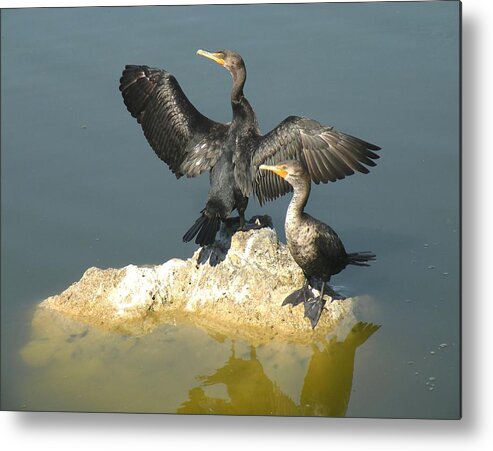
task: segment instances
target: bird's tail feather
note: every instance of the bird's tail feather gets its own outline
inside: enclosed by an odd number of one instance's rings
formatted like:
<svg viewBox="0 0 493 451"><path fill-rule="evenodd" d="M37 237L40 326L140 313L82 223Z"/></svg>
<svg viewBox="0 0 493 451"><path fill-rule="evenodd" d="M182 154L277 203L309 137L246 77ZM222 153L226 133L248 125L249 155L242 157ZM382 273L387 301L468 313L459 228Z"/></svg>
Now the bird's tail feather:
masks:
<svg viewBox="0 0 493 451"><path fill-rule="evenodd" d="M212 244L215 240L216 235L219 230L220 226L220 218L217 216L207 216L203 211L201 215L184 235L182 240L185 242L190 242L196 235L195 243L203 246Z"/></svg>
<svg viewBox="0 0 493 451"><path fill-rule="evenodd" d="M350 264L358 266L370 266L369 262L377 260L376 259L376 255L371 252L367 251L363 252L359 252L353 253L348 254L348 264Z"/></svg>

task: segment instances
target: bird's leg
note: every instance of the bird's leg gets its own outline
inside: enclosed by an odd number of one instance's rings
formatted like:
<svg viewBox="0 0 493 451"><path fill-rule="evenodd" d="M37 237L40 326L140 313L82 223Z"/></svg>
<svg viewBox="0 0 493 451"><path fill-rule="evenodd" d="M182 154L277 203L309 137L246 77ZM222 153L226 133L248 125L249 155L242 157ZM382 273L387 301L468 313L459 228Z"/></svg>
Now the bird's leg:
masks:
<svg viewBox="0 0 493 451"><path fill-rule="evenodd" d="M305 311L305 316L309 319L313 329L315 328L320 318L322 310L326 302L323 298L325 287L325 281L322 281L322 285L320 293L320 296L315 297L310 299L304 303Z"/></svg>
<svg viewBox="0 0 493 451"><path fill-rule="evenodd" d="M248 229L246 223L245 216L245 212L247 208L248 204L248 198L244 196L240 191L235 189L234 193L235 201L235 207L238 212L239 218L239 225L237 229L239 231L247 231Z"/></svg>
<svg viewBox="0 0 493 451"><path fill-rule="evenodd" d="M239 210L239 226L237 230L240 231L247 231L247 228L245 218L245 210Z"/></svg>
<svg viewBox="0 0 493 451"><path fill-rule="evenodd" d="M254 222L247 222L245 218L245 211L240 209L239 214L239 225L237 229L239 231L246 231L256 229L260 229L266 226L260 223L260 221Z"/></svg>
<svg viewBox="0 0 493 451"><path fill-rule="evenodd" d="M308 300L306 294L308 290L309 284L308 278L305 275L305 280L303 288L304 298L304 302L308 302L306 301Z"/></svg>

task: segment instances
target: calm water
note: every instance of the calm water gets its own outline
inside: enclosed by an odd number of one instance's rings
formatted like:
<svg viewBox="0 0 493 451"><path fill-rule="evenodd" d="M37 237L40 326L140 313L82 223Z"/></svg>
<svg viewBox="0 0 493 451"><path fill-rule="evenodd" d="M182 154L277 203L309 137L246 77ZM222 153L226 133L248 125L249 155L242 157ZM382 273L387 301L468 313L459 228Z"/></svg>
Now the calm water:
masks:
<svg viewBox="0 0 493 451"><path fill-rule="evenodd" d="M1 364L2 409L249 413L402 417L456 418L460 412L459 165L459 133L458 4L454 2L335 4L2 10L1 23L1 231ZM76 325L70 340L52 323L48 332L33 315L35 304L79 279L86 268L159 263L174 257L188 258L196 248L180 239L204 206L208 177L177 181L148 146L139 127L126 111L117 88L124 64L145 64L165 68L174 74L197 109L215 120L230 121L230 74L195 54L197 49L232 48L242 53L249 72L245 92L256 111L264 133L290 114L305 115L382 146L380 164L368 175L356 175L339 183L314 187L307 210L334 226L350 251L373 249L379 260L370 268L347 269L333 281L355 294L367 295L374 301L362 304L358 319L380 325L378 332L361 325L314 348L275 343L257 348L187 326L166 326L141 339L105 334ZM281 237L288 197L262 207L251 200L247 215L270 213ZM266 400L252 407L251 398Z"/></svg>

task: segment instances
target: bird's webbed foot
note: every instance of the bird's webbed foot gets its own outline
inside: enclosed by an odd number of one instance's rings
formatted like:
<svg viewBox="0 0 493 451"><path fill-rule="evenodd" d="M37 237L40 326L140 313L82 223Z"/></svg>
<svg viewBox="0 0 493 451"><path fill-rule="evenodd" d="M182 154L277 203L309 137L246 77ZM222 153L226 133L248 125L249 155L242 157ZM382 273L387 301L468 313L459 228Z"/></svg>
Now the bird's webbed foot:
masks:
<svg viewBox="0 0 493 451"><path fill-rule="evenodd" d="M307 280L304 286L288 295L283 301L282 306L290 304L294 307L302 303L304 306L304 317L308 318L313 329L315 328L319 321L323 309L326 303L326 299L324 297L323 288L319 296L314 296L313 290Z"/></svg>
<svg viewBox="0 0 493 451"><path fill-rule="evenodd" d="M245 222L244 224L239 226L238 231L243 231L256 230L266 227L260 224L254 223L247 223Z"/></svg>
<svg viewBox="0 0 493 451"><path fill-rule="evenodd" d="M239 231L243 231L256 230L261 229L266 227L273 228L272 220L269 216L263 215L265 216L255 216L246 222L245 217L241 215L235 220L239 221L239 225L236 230Z"/></svg>
<svg viewBox="0 0 493 451"><path fill-rule="evenodd" d="M305 313L304 316L309 319L311 324L313 330L318 323L323 309L325 305L326 301L319 296L313 297L307 300L304 304Z"/></svg>
<svg viewBox="0 0 493 451"><path fill-rule="evenodd" d="M293 307L299 305L300 303L304 303L313 296L312 290L305 286L303 288L296 290L286 297L283 302L282 306L289 304L293 304Z"/></svg>

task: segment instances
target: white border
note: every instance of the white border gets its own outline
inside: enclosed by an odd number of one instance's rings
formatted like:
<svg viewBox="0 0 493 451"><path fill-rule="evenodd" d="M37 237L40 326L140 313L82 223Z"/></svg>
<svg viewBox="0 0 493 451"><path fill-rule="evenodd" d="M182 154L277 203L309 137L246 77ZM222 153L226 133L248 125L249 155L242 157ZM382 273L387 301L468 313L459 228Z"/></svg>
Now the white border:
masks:
<svg viewBox="0 0 493 451"><path fill-rule="evenodd" d="M493 159L491 139L492 118L487 109L493 102L492 95L493 73L492 69L493 29L491 25L491 2L482 0L463 0L463 258L464 366L463 421L389 420L291 418L152 415L0 413L0 444L4 450L33 449L40 450L77 450L176 449L253 450L266 448L287 450L366 449L391 450L442 450L487 449L492 443L492 413L493 361L491 324L493 297L485 295L490 287L493 249L492 244L493 228L490 220ZM0 7L119 5L156 4L204 4L208 1L104 1L0 0ZM292 3L285 0L268 3ZM218 0L212 3L235 3ZM258 3L253 0L237 3Z"/></svg>

